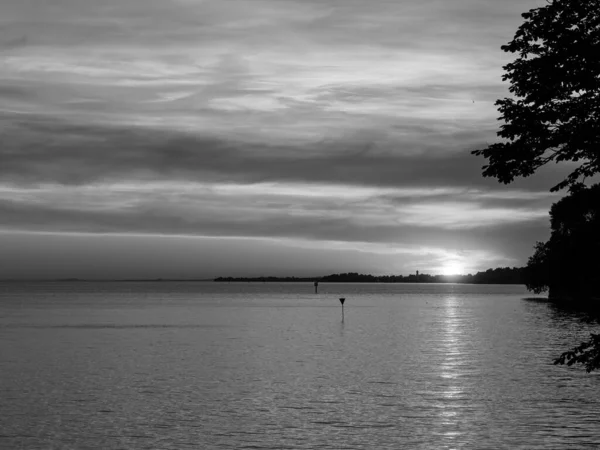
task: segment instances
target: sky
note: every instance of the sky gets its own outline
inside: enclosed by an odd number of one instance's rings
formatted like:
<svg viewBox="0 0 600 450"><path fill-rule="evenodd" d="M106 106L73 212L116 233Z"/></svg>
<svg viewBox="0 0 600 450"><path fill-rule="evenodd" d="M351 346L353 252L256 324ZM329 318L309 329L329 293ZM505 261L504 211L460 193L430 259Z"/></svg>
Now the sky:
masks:
<svg viewBox="0 0 600 450"><path fill-rule="evenodd" d="M19 0L0 3L0 278L208 278L218 276L315 276L348 271L378 274L465 273L497 267L525 265L535 242L549 237L548 208L560 197L548 191L567 173L560 165L546 168L534 176L506 185L480 175L485 160L469 153L497 141L498 115L494 101L509 95L501 67L515 57L500 51L522 22L521 13L546 4L544 0Z"/></svg>

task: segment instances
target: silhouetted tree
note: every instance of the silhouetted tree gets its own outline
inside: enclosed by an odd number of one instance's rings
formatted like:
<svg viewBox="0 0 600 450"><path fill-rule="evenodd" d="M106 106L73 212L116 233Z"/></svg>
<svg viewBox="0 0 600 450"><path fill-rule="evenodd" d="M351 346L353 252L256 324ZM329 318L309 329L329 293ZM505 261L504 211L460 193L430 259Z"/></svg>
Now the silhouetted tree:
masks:
<svg viewBox="0 0 600 450"><path fill-rule="evenodd" d="M525 21L518 29L512 41L501 47L503 51L519 54L515 61L504 66L505 74L502 79L511 83L509 90L516 98L505 98L496 101L504 123L497 135L506 140L472 152L476 155L481 155L488 159L488 164L483 167L483 175L497 178L500 182L509 183L519 176L529 176L542 166L550 162L572 161L580 163L562 182L553 187L552 191L579 185L588 177L600 172L600 0L551 0L549 4L522 14Z"/></svg>
<svg viewBox="0 0 600 450"><path fill-rule="evenodd" d="M586 301L588 306L600 303L600 218L600 185L596 184L590 188L579 188L553 205L550 212L552 233L547 243L537 243L534 255L530 257L524 275L527 288L537 293L549 290L549 297L572 302ZM555 360L555 364L583 364L588 372L600 368L600 334L592 334L590 340L569 351L565 352Z"/></svg>
<svg viewBox="0 0 600 450"><path fill-rule="evenodd" d="M570 366L574 364L583 364L587 372L590 372L594 370L600 369L600 334L591 333L590 338L587 342L583 342L578 346L569 351L565 352L558 358L554 362L554 364L566 364Z"/></svg>
<svg viewBox="0 0 600 450"><path fill-rule="evenodd" d="M509 90L513 97L496 101L503 123L497 135L505 140L472 152L485 157L489 162L483 168L483 176L496 178L503 183L510 183L517 177L527 177L549 162L577 162L572 172L550 191L557 191L568 187L571 194L552 206L551 214L552 235L548 243L537 243L534 254L529 260L524 276L527 287L535 292L549 291L549 297L578 299L595 297L599 292L593 281L600 273L598 259L600 224L599 189L597 185L590 188L585 187L585 179L600 172L600 0L549 0L547 5L522 14L525 21L518 29L512 41L501 47L503 51L516 54L518 58L505 66L503 80L511 82ZM593 334L591 340L560 356L554 363L583 363L588 371L600 368L600 337Z"/></svg>
<svg viewBox="0 0 600 450"><path fill-rule="evenodd" d="M526 287L537 293L549 290L549 297L576 301L600 299L600 256L600 184L587 188L581 187L573 190L569 195L552 205L550 212L551 222L551 236L547 243L536 243L534 256L530 257L524 275Z"/></svg>
<svg viewBox="0 0 600 450"><path fill-rule="evenodd" d="M535 246L535 252L529 259L526 267L524 271L524 279L527 289L537 294L548 291L550 277L549 262L549 247L547 243L537 242Z"/></svg>

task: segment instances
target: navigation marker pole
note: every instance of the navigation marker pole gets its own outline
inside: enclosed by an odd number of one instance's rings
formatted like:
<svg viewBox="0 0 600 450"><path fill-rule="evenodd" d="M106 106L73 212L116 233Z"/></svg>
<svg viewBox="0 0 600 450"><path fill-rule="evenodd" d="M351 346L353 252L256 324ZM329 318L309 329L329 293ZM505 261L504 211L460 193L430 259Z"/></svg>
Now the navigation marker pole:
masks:
<svg viewBox="0 0 600 450"><path fill-rule="evenodd" d="M342 322L344 322L344 306L345 298L339 298L340 302L342 306Z"/></svg>

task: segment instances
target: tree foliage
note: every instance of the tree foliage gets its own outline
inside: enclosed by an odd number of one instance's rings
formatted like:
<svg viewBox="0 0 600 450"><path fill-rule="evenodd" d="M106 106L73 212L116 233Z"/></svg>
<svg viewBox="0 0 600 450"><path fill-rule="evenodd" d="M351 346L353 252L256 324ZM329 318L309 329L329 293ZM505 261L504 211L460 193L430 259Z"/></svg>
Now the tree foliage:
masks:
<svg viewBox="0 0 600 450"><path fill-rule="evenodd" d="M503 51L518 54L516 60L504 66L505 73L502 79L511 83L509 90L514 97L501 99L496 102L501 114L500 120L505 122L497 133L504 141L472 152L488 159L488 164L483 167L483 175L497 178L500 182L509 183L519 176L529 176L542 166L550 162L572 161L579 163L564 181L553 187L552 191L579 186L589 177L600 172L600 0L554 0L547 5L522 14L525 21L518 29L512 41L501 47Z"/></svg>
<svg viewBox="0 0 600 450"><path fill-rule="evenodd" d="M545 243L537 242L534 254L530 257L524 273L524 280L527 288L537 293L549 290L550 298L590 301L600 297L600 286L598 282L600 270L600 202L600 183L588 188L576 188L569 195L552 205L550 212L551 238Z"/></svg>
<svg viewBox="0 0 600 450"><path fill-rule="evenodd" d="M545 292L548 290L550 282L550 269L549 265L550 253L550 248L548 243L541 242L537 242L534 248L535 250L534 254L529 259L527 265L524 271L524 281L528 290L538 294Z"/></svg>
<svg viewBox="0 0 600 450"><path fill-rule="evenodd" d="M538 242L524 272L524 280L528 289L538 293L549 290L549 297L562 301L566 301L594 308L600 306L600 223L600 183L588 188L578 188L552 206L550 211L552 232L550 238L546 243ZM590 340L564 353L553 362L556 364L582 364L588 372L600 369L600 334L592 334Z"/></svg>
<svg viewBox="0 0 600 450"><path fill-rule="evenodd" d="M557 191L568 187L571 194L552 206L550 213L552 233L548 243L537 243L523 275L527 287L537 293L549 290L549 297L591 302L600 298L600 286L597 281L600 268L600 185L586 187L586 179L600 173L600 0L548 0L548 5L523 13L523 22L512 39L502 50L516 55L516 60L504 66L503 80L509 82L511 97L496 101L503 122L497 134L502 141L472 152L487 159L482 171L484 176L497 178L502 183L510 183L517 177L527 177L548 163L572 162L573 171L550 191ZM591 339L556 359L555 364L584 364L588 372L600 368L600 335L593 335Z"/></svg>
<svg viewBox="0 0 600 450"><path fill-rule="evenodd" d="M600 334L595 334L591 333L590 338L587 342L583 342L578 346L569 351L565 352L553 362L556 364L566 364L570 366L574 364L582 364L588 373L594 370L600 369Z"/></svg>

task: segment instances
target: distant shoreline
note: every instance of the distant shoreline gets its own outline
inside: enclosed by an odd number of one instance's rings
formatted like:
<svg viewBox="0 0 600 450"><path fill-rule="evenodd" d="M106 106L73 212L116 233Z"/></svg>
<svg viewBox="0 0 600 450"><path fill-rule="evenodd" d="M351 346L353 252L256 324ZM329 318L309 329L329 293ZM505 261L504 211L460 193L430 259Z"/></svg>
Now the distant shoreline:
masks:
<svg viewBox="0 0 600 450"><path fill-rule="evenodd" d="M474 284L524 284L523 277L523 268L512 268L507 267L503 268L489 269L484 272L477 272L476 274L458 275L436 275L424 274L396 275L374 276L376 275L353 273L345 273L316 277L223 277L216 278L214 282L297 282L350 283L386 283L390 284L399 283L426 283L424 284L443 283Z"/></svg>
<svg viewBox="0 0 600 450"><path fill-rule="evenodd" d="M315 279L300 281L296 280L292 281L280 280L272 281L242 280L228 281L212 279L164 279L160 280L148 279L104 279L100 280L86 279L69 280L51 279L32 279L28 280L10 279L0 280L0 284L35 283L201 283L246 283L250 284L279 283L313 283ZM482 285L486 284L491 285L522 285L525 283L493 282L486 283L482 282L444 281L439 281L417 282L413 281L393 282L369 281L319 281L319 283L328 284L461 284Z"/></svg>
<svg viewBox="0 0 600 450"><path fill-rule="evenodd" d="M49 282L59 282L63 283L78 282L90 283L117 282L213 282L214 278L202 279L88 279L71 278L67 279L0 279L0 283L17 283L34 282L38 283Z"/></svg>
<svg viewBox="0 0 600 450"><path fill-rule="evenodd" d="M186 279L178 278L130 279L91 279L71 278L49 279L5 279L0 281L6 283L36 283L51 282L74 283L78 282L87 283L116 282L122 283L127 282L159 282L163 283L176 282L219 282L270 283L274 282L283 283L373 283L387 284L408 283L435 284L445 283L468 284L523 284L523 268L504 268L488 269L487 271L474 274L460 275L433 275L427 274L391 275L378 276L369 274L349 273L333 274L325 276L305 277L277 277L273 276L263 277L227 277Z"/></svg>

